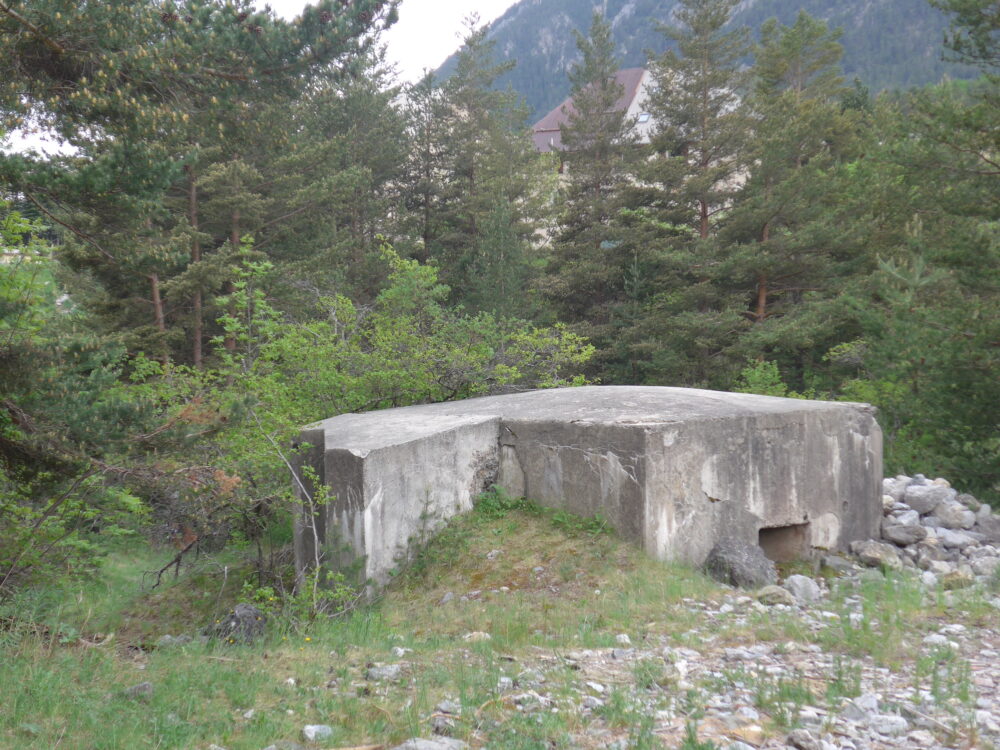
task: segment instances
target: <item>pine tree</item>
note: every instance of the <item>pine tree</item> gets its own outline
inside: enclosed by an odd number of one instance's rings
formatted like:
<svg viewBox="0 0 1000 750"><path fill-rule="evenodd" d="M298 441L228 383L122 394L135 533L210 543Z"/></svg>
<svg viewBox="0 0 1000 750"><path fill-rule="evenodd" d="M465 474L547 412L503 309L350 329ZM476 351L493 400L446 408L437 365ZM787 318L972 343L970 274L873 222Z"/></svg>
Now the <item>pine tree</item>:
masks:
<svg viewBox="0 0 1000 750"><path fill-rule="evenodd" d="M841 187L848 178L846 167L857 156L859 112L843 108L844 87L837 64L841 55L839 34L802 12L791 27L772 21L764 24L753 70L754 86L748 102L754 114L751 160L745 183L722 236L725 258L719 269L744 304L742 314L755 324L738 348L759 356L776 357L786 369L794 366L800 375L806 359L818 359L847 332L839 329L844 321L828 318L825 327L812 317L809 306L838 293L837 276L848 277L854 270L850 236L840 219Z"/></svg>
<svg viewBox="0 0 1000 750"><path fill-rule="evenodd" d="M724 259L718 234L745 181L752 122L746 102L749 75L742 67L749 48L746 28L729 29L728 23L737 4L735 0L681 0L674 15L680 26L659 29L677 47L650 61L653 84L648 107L656 124L652 145L652 157L641 165L631 204L636 213L638 228L656 262L650 264L644 310L633 331L634 346L645 353L640 375L646 382L724 387L733 375L733 364L723 354L747 324L739 313L739 301L728 286L719 282L719 265Z"/></svg>
<svg viewBox="0 0 1000 750"><path fill-rule="evenodd" d="M529 306L520 291L533 272L528 248L544 213L544 188L540 161L531 144L524 107L513 90L497 91L493 84L512 64L496 65L492 43L486 40L487 29L472 28L459 52L457 70L435 93L429 79L414 89L415 160L411 168L410 202L419 210L417 221L423 254L440 264L442 280L451 288L451 300L479 310L527 313ZM485 286L482 271L487 270L494 283Z"/></svg>
<svg viewBox="0 0 1000 750"><path fill-rule="evenodd" d="M624 91L616 76L619 68L608 22L595 12L588 36L577 33L577 45L582 57L570 70L572 102L561 129L563 176L558 223L552 243L550 268L543 289L561 319L586 327L605 359L610 356L608 349L616 334L619 310L626 297L625 282L633 251L621 220L625 184L630 180L631 166L639 155L633 121L619 104Z"/></svg>

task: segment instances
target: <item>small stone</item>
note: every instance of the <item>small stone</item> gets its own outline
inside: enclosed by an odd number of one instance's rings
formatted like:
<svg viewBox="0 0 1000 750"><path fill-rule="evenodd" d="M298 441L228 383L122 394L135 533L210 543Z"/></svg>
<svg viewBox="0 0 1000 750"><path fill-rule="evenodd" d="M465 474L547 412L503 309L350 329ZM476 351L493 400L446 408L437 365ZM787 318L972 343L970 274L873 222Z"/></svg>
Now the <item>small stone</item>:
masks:
<svg viewBox="0 0 1000 750"><path fill-rule="evenodd" d="M491 635L488 633L480 631L473 631L462 636L462 640L468 642L482 642L491 640Z"/></svg>
<svg viewBox="0 0 1000 750"><path fill-rule="evenodd" d="M854 571L856 567L854 563L838 555L824 555L821 561L822 566L841 574L848 574Z"/></svg>
<svg viewBox="0 0 1000 750"><path fill-rule="evenodd" d="M467 750L468 746L466 742L453 738L440 737L435 739L412 738L407 740L401 744L394 747L390 750Z"/></svg>
<svg viewBox="0 0 1000 750"><path fill-rule="evenodd" d="M288 740L280 740L268 746L263 750L306 750L304 746L296 742Z"/></svg>
<svg viewBox="0 0 1000 750"><path fill-rule="evenodd" d="M192 637L188 635L173 636L168 634L162 636L157 640L156 645L157 648L165 648L184 645L192 641Z"/></svg>
<svg viewBox="0 0 1000 750"><path fill-rule="evenodd" d="M632 642L629 635L625 633L621 633L615 636L616 643L623 646L630 646Z"/></svg>
<svg viewBox="0 0 1000 750"><path fill-rule="evenodd" d="M896 736L906 733L909 729L909 723L905 718L895 715L878 715L871 718L869 722L869 727L879 734L889 736Z"/></svg>
<svg viewBox="0 0 1000 750"><path fill-rule="evenodd" d="M821 597L821 591L817 583L812 579L806 576L796 574L788 577L785 581L783 587L790 592L797 601L803 603L811 603L817 600Z"/></svg>
<svg viewBox="0 0 1000 750"><path fill-rule="evenodd" d="M207 750L225 750L227 749L223 747L213 743L209 745L208 744Z"/></svg>
<svg viewBox="0 0 1000 750"><path fill-rule="evenodd" d="M755 747L741 741L735 741L725 746L724 750L756 750Z"/></svg>
<svg viewBox="0 0 1000 750"><path fill-rule="evenodd" d="M909 743L914 746L925 747L930 747L936 743L936 738L930 731L920 729L922 730L915 730L909 733L906 738Z"/></svg>
<svg viewBox="0 0 1000 750"><path fill-rule="evenodd" d="M788 734L786 739L786 743L797 750L823 750L819 740L812 735L807 729L797 729Z"/></svg>
<svg viewBox="0 0 1000 750"><path fill-rule="evenodd" d="M487 560L492 561L496 560L502 553L502 550L498 549L494 549L487 553L486 558Z"/></svg>
<svg viewBox="0 0 1000 750"><path fill-rule="evenodd" d="M774 585L763 587L757 594L757 598L762 604L770 606L779 605L793 606L797 603L793 594L784 588Z"/></svg>
<svg viewBox="0 0 1000 750"><path fill-rule="evenodd" d="M847 719L853 721L865 721L871 716L878 712L878 697L870 693L866 693L848 702L841 713Z"/></svg>
<svg viewBox="0 0 1000 750"><path fill-rule="evenodd" d="M244 712L243 711L242 717L246 720L252 720L255 715L255 709L251 708Z"/></svg>
<svg viewBox="0 0 1000 750"><path fill-rule="evenodd" d="M125 697L138 700L147 701L152 697L154 690L153 683L145 681L128 688L123 693Z"/></svg>
<svg viewBox="0 0 1000 750"><path fill-rule="evenodd" d="M374 665L368 668L366 672L366 678L371 681L392 681L397 680L401 675L403 667L399 664L388 664L386 665Z"/></svg>
<svg viewBox="0 0 1000 750"><path fill-rule="evenodd" d="M454 598L454 593L450 591L444 594L439 601L439 605L443 605L451 602Z"/></svg>
<svg viewBox="0 0 1000 750"><path fill-rule="evenodd" d="M392 655L397 658L402 658L407 654L412 652L412 649L398 646L394 646L391 650Z"/></svg>
<svg viewBox="0 0 1000 750"><path fill-rule="evenodd" d="M497 689L500 692L504 692L509 691L513 689L514 685L513 679L507 676L502 676L498 678Z"/></svg>
<svg viewBox="0 0 1000 750"><path fill-rule="evenodd" d="M456 701L448 700L443 700L435 707L435 711L456 716L461 715L462 709L461 704Z"/></svg>
<svg viewBox="0 0 1000 750"><path fill-rule="evenodd" d="M325 740L329 738L333 735L333 728L327 725L305 725L302 730L302 735L307 741L316 742Z"/></svg>
<svg viewBox="0 0 1000 750"><path fill-rule="evenodd" d="M603 700L594 696L586 695L581 699L581 706L588 709L593 710L604 706L605 704Z"/></svg>

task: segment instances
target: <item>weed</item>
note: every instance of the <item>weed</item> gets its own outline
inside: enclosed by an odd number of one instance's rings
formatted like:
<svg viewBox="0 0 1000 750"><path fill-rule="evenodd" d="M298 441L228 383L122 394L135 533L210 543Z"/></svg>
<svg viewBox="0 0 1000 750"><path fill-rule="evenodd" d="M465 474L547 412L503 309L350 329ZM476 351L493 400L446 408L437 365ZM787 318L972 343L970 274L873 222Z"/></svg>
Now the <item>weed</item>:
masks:
<svg viewBox="0 0 1000 750"><path fill-rule="evenodd" d="M700 741L698 737L697 721L689 721L686 726L685 734L682 743L677 750L718 750L718 745L710 741Z"/></svg>
<svg viewBox="0 0 1000 750"><path fill-rule="evenodd" d="M776 678L763 674L757 674L754 687L754 701L756 706L769 715L776 724L783 728L792 728L797 725L799 708L813 701L813 696L800 673L791 678L780 676Z"/></svg>
<svg viewBox="0 0 1000 750"><path fill-rule="evenodd" d="M970 663L949 647L941 646L933 649L930 653L920 656L916 661L914 673L914 688L917 698L922 690L927 690L939 705L955 702L965 706L971 706L974 702L975 693L972 687Z"/></svg>
<svg viewBox="0 0 1000 750"><path fill-rule="evenodd" d="M833 661L833 675L826 688L825 696L829 705L838 705L841 698L853 698L861 695L862 665L837 655Z"/></svg>
<svg viewBox="0 0 1000 750"><path fill-rule="evenodd" d="M666 682L666 673L665 665L662 659L651 658L637 661L633 667L633 674L635 681L637 687L643 690L652 690L663 686Z"/></svg>

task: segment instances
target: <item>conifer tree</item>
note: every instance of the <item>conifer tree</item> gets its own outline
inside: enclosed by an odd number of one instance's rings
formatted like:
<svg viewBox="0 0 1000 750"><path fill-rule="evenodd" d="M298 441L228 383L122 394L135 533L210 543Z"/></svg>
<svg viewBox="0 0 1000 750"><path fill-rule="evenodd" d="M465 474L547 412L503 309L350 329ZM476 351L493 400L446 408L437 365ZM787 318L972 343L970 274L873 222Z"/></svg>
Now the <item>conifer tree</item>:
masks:
<svg viewBox="0 0 1000 750"><path fill-rule="evenodd" d="M840 34L802 11L793 25L787 27L773 20L764 24L753 70L754 84L747 101L754 114L754 128L745 182L722 237L725 257L718 270L743 303L742 314L756 325L740 347L759 356L785 355L780 364L801 370L804 358L819 357L846 334L842 321L827 316L827 328L810 321L809 305L838 294L837 275L850 276L858 267L851 234L839 220L846 166L857 156L858 111L843 108L845 89L837 65L841 55Z"/></svg>
<svg viewBox="0 0 1000 750"><path fill-rule="evenodd" d="M514 64L496 64L486 28L475 29L474 21L460 51L456 71L435 93L429 78L414 88L415 161L411 169L411 201L420 211L416 221L423 244L419 251L440 264L442 280L451 287L451 300L479 310L527 313L523 288L533 269L528 247L544 212L544 184L539 159L532 146L526 121L527 113L514 91L494 89L495 81Z"/></svg>
<svg viewBox="0 0 1000 750"><path fill-rule="evenodd" d="M631 335L646 354L642 378L655 383L724 387L731 374L732 364L721 355L746 325L738 310L739 303L729 289L717 282L718 266L723 257L718 238L721 226L740 191L748 159L748 142L752 125L745 99L748 82L743 60L749 51L747 29L728 27L737 0L681 0L674 15L679 25L659 28L676 47L649 62L653 83L648 106L656 125L652 143L653 156L638 169L639 183L631 200L638 226L656 260L643 313Z"/></svg>
<svg viewBox="0 0 1000 750"><path fill-rule="evenodd" d="M569 71L572 99L560 129L563 150L559 155L565 167L557 228L552 243L550 269L543 288L561 319L586 327L605 359L617 325L619 309L625 299L626 274L632 255L621 220L624 190L638 152L634 123L620 103L624 91L616 76L620 65L615 56L610 25L598 12L594 14L588 36L577 33L577 46L582 58Z"/></svg>

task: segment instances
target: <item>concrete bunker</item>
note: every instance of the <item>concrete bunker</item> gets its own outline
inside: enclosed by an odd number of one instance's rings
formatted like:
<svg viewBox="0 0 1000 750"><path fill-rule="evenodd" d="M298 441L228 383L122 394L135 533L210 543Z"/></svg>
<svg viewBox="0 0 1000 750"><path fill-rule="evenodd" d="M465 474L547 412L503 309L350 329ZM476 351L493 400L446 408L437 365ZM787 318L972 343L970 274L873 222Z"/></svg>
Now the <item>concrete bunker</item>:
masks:
<svg viewBox="0 0 1000 750"><path fill-rule="evenodd" d="M320 562L335 567L361 559L365 579L382 585L408 553L413 540L430 533L452 516L470 509L477 494L494 482L512 494L582 515L601 514L623 536L659 559L701 564L716 541L729 537L760 546L777 560L802 556L814 548L837 549L876 535L881 515L880 492L882 469L881 432L868 405L812 401L678 388L638 386L590 386L539 391L338 416L306 427L300 435L307 448L299 462L312 470L299 473L304 511L296 523L296 563L300 572ZM326 486L330 501L310 508L311 477Z"/></svg>

